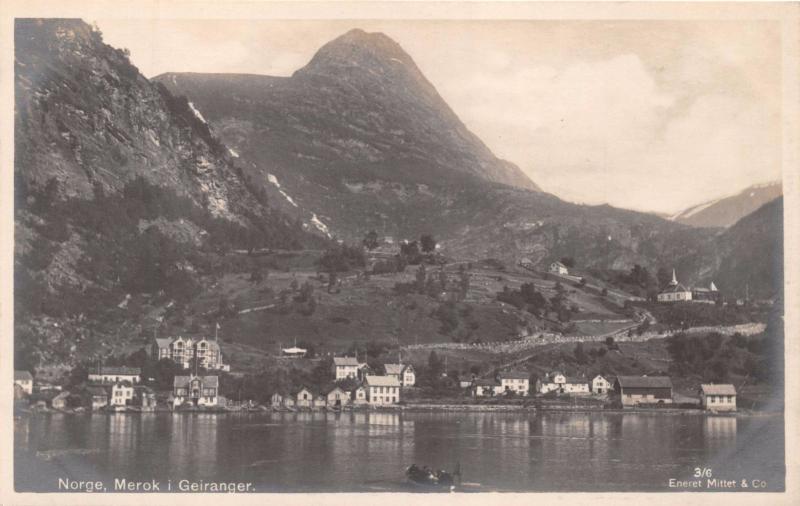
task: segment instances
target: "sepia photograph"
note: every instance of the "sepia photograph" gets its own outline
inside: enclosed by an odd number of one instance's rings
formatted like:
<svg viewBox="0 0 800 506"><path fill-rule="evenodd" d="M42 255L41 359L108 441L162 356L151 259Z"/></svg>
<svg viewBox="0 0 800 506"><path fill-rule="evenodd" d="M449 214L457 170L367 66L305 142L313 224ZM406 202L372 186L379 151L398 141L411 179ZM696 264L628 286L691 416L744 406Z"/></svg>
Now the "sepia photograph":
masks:
<svg viewBox="0 0 800 506"><path fill-rule="evenodd" d="M797 294L788 292L786 265L799 256L785 247L784 196L797 191L796 115L797 49L798 5L764 4L763 16L722 3L724 15L676 3L668 15L634 15L620 4L607 5L603 15L490 15L489 5L467 15L412 15L408 6L383 4L383 11L349 8L327 16L286 4L273 13L267 1L219 11L143 3L139 14L121 14L108 5L66 15L57 9L4 17L9 41L7 143L8 244L9 298L1 307L9 331L7 405L9 459L3 471L17 496L65 503L87 493L235 494L402 493L660 492L767 492L756 500L785 497L789 464L787 309Z"/></svg>

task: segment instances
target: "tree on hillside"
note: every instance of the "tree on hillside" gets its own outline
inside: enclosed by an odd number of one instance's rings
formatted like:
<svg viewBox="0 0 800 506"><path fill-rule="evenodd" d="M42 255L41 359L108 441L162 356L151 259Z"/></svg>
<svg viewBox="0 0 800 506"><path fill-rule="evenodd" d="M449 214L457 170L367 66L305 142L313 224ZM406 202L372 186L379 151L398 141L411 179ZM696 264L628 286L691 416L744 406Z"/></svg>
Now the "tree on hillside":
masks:
<svg viewBox="0 0 800 506"><path fill-rule="evenodd" d="M560 261L565 267L572 268L575 266L575 261L573 257L561 257Z"/></svg>
<svg viewBox="0 0 800 506"><path fill-rule="evenodd" d="M401 256L405 258L408 264L416 265L420 263L422 259L417 241L411 241L413 242L402 243L400 246L400 252Z"/></svg>
<svg viewBox="0 0 800 506"><path fill-rule="evenodd" d="M444 372L444 361L432 350L428 358L428 365L429 373L431 378L437 378L441 376L442 372Z"/></svg>
<svg viewBox="0 0 800 506"><path fill-rule="evenodd" d="M249 281L254 284L260 284L265 279L265 275L260 266L255 266L251 272L250 276Z"/></svg>
<svg viewBox="0 0 800 506"><path fill-rule="evenodd" d="M459 296L460 300L465 300L467 296L470 286L470 276L468 271L464 270L459 272Z"/></svg>
<svg viewBox="0 0 800 506"><path fill-rule="evenodd" d="M589 360L585 352L584 347L582 342L578 342L575 347L574 351L574 355L576 360L579 364L584 364Z"/></svg>
<svg viewBox="0 0 800 506"><path fill-rule="evenodd" d="M659 267L656 275L658 286L659 288L663 288L667 286L671 280L671 274L668 269L663 267Z"/></svg>
<svg viewBox="0 0 800 506"><path fill-rule="evenodd" d="M333 293L334 289L338 293L339 290L337 289L338 283L339 283L337 274L334 272L330 272L329 275L327 291L329 293Z"/></svg>
<svg viewBox="0 0 800 506"><path fill-rule="evenodd" d="M362 243L366 249L371 251L375 249L379 246L378 233L374 230L372 230L367 233L362 241Z"/></svg>
<svg viewBox="0 0 800 506"><path fill-rule="evenodd" d="M418 293L424 293L426 286L426 270L424 264L420 264L417 270L415 278L416 280L416 286Z"/></svg>
<svg viewBox="0 0 800 506"><path fill-rule="evenodd" d="M437 243L433 236L428 234L420 236L420 243L422 251L426 253L430 253L434 251Z"/></svg>

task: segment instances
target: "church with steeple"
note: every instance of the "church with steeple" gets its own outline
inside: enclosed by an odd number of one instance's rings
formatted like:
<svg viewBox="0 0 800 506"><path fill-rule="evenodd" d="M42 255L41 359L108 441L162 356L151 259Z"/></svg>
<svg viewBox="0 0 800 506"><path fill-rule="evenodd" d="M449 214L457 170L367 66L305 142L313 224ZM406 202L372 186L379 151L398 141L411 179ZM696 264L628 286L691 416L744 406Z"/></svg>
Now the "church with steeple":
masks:
<svg viewBox="0 0 800 506"><path fill-rule="evenodd" d="M696 302L715 303L722 297L713 280L708 288L698 287L688 288L677 280L676 272L673 268L672 279L664 290L657 295L658 302Z"/></svg>

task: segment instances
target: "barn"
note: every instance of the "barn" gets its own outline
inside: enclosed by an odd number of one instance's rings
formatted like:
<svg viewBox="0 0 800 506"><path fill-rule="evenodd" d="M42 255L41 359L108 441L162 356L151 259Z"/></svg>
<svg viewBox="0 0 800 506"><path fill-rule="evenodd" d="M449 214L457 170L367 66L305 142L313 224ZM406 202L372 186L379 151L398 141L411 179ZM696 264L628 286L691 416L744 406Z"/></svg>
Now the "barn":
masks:
<svg viewBox="0 0 800 506"><path fill-rule="evenodd" d="M619 396L623 407L631 407L639 405L656 404L671 404L673 388L670 377L654 376L619 376L615 383L615 391Z"/></svg>

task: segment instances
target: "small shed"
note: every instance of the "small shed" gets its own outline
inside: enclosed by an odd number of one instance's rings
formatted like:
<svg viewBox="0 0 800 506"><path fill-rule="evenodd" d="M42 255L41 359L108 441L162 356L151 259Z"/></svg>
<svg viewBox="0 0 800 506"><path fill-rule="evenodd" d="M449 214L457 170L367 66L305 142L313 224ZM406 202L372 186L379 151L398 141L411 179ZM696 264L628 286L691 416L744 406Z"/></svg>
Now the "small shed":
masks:
<svg viewBox="0 0 800 506"><path fill-rule="evenodd" d="M736 411L736 390L733 384L701 384L699 391L701 400L701 404L704 409L714 411Z"/></svg>

